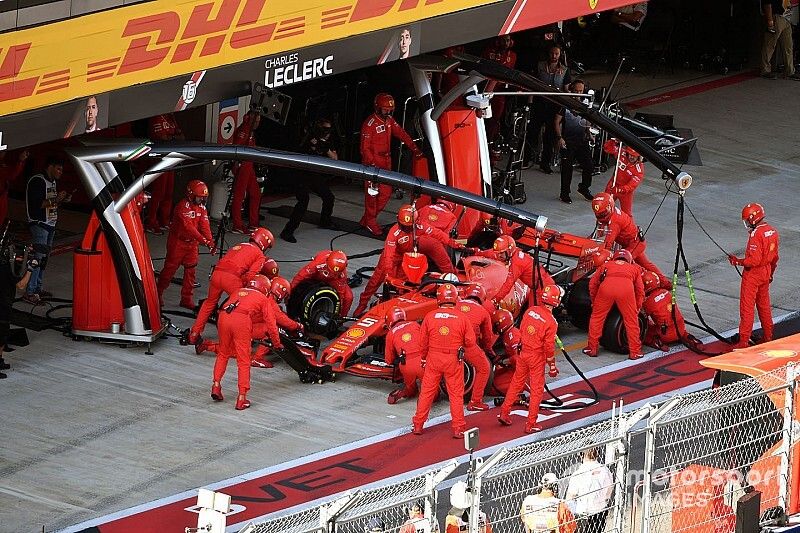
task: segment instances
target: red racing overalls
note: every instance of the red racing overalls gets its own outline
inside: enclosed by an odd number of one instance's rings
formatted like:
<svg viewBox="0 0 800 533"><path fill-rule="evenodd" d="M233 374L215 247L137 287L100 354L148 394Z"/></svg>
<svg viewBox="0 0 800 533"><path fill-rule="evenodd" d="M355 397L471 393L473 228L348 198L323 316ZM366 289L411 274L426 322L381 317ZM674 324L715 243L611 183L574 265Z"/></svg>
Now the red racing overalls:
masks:
<svg viewBox="0 0 800 533"><path fill-rule="evenodd" d="M226 370L229 358L235 357L237 361L238 373L238 389L240 395L245 395L250 387L250 377L251 345L253 334L253 322L262 322L267 324L268 333L275 349L281 349L282 347L275 321L267 296L254 289L242 288L233 293L224 304L219 314L218 328L219 334L219 344L212 378L216 382L220 382ZM229 313L225 310L226 306L235 304L235 308Z"/></svg>
<svg viewBox="0 0 800 533"><path fill-rule="evenodd" d="M172 208L172 199L175 175L173 171L166 171L150 185L151 198L148 203L148 209L145 221L145 227L152 230L156 230L169 225ZM151 118L148 123L149 135L152 140L161 141L171 141L183 135L173 115L169 113L155 116Z"/></svg>
<svg viewBox="0 0 800 533"><path fill-rule="evenodd" d="M163 294L170 283L179 266L183 266L184 270L180 304L184 307L194 308L193 291L199 254L197 245L202 244L212 248L213 242L206 206L202 205L197 205L185 198L177 206L174 212L172 224L169 232L165 262L160 272L157 285L159 300L163 306Z"/></svg>
<svg viewBox="0 0 800 533"><path fill-rule="evenodd" d="M597 353L600 338L602 334L606 318L611 309L615 305L622 316L626 330L631 358L641 356L641 341L638 314L644 300L644 291L640 266L621 260L607 261L590 279L589 289L592 306L592 311L589 324L588 341L588 348L593 354Z"/></svg>
<svg viewBox="0 0 800 533"><path fill-rule="evenodd" d="M362 123L360 147L362 164L392 171L391 146L392 137L398 138L402 142L416 155L422 153L405 130L390 116L384 120L374 112ZM365 183L365 212L360 222L364 227L377 228L377 216L385 207L391 197L392 186L384 184L376 184L379 192L376 197L369 195L367 191L369 183Z"/></svg>
<svg viewBox="0 0 800 533"><path fill-rule="evenodd" d="M482 403L484 394L489 378L491 367L489 356L494 355L493 346L496 337L492 331L491 315L483 305L475 301L469 300L460 300L456 307L471 323L476 340L476 345L472 348L465 350L465 359L474 369L476 374L472 391L470 403Z"/></svg>
<svg viewBox="0 0 800 533"><path fill-rule="evenodd" d="M625 148L623 148L623 154L620 158L616 168L615 174L609 180L604 191L611 194L619 201L621 211L633 217L632 210L633 197L636 189L642 182L644 178L644 164L640 162L632 164L628 162L627 153ZM613 139L610 139L604 146L617 142Z"/></svg>
<svg viewBox="0 0 800 533"><path fill-rule="evenodd" d="M420 326L417 322L409 321L403 321L397 323L389 329L386 336L385 361L387 365L393 365L400 354L404 354L404 359L399 362L399 369L403 379L404 387L395 395L395 399L415 397L418 393L417 381L423 381L423 370L421 366L422 354L420 343Z"/></svg>
<svg viewBox="0 0 800 533"><path fill-rule="evenodd" d="M532 427L536 424L544 390L544 381L545 363L553 358L553 352L558 325L550 310L544 306L533 306L527 310L522 319L520 326L520 333L522 337L522 348L516 359L515 371L501 407L501 416L508 417L512 408L528 381L530 392L528 414L528 425Z"/></svg>
<svg viewBox="0 0 800 533"><path fill-rule="evenodd" d="M206 323L216 307L223 292L230 295L243 286L254 275L259 273L265 260L265 256L259 247L252 243L247 242L238 244L232 247L217 264L210 278L208 296L199 309L197 317L191 329L190 342L202 333Z"/></svg>
<svg viewBox="0 0 800 533"><path fill-rule="evenodd" d="M255 172L254 163L249 161L241 161L235 171L233 194L231 202L231 217L234 229L244 232L248 229L243 221L242 211L246 194L248 198L248 213L249 225L254 228L260 225L259 213L261 201L261 193ZM234 145L255 147L255 132L252 127L253 122L248 113L234 134Z"/></svg>
<svg viewBox="0 0 800 533"><path fill-rule="evenodd" d="M606 249L611 249L615 242L632 254L634 261L644 269L651 271L657 274L661 282L661 287L668 289L672 288L671 282L656 265L649 260L645 253L646 247L646 243L644 239L640 239L639 234L640 230L631 216L615 207L613 211L609 223L604 243Z"/></svg>
<svg viewBox="0 0 800 533"><path fill-rule="evenodd" d="M675 320L673 320L673 310L672 297L670 291L659 287L646 295L643 304L643 308L649 318L644 343L649 346L658 347L659 343L666 344L678 341L684 342L688 337L683 316L679 308L675 307ZM677 321L677 329L675 324Z"/></svg>
<svg viewBox="0 0 800 533"><path fill-rule="evenodd" d="M763 330L763 341L770 341L773 337L773 325L769 289L779 258L779 236L777 231L770 225L765 222L761 222L750 232L743 262L744 271L742 275L740 294L739 348L747 347L752 332L754 317L754 306L757 310Z"/></svg>
<svg viewBox="0 0 800 533"><path fill-rule="evenodd" d="M330 285L337 293L341 301L341 315L347 316L353 301L353 294L351 289L348 284L347 272L345 271L334 273L330 271L326 263L328 257L333 251L321 251L295 275L291 282L291 289L292 293L302 282L313 281Z"/></svg>
<svg viewBox="0 0 800 533"><path fill-rule="evenodd" d="M431 311L425 317L421 325L420 348L423 355L424 374L416 411L412 419L414 426L421 428L427 419L434 400L438 395L439 384L444 378L450 403L453 433L463 432L466 424L463 409L464 378L463 371L463 362L459 360L458 350L463 346L467 352L476 345L474 330L468 319L462 313L447 305Z"/></svg>
<svg viewBox="0 0 800 533"><path fill-rule="evenodd" d="M507 278L496 294L495 299L499 300L509 293L518 279L522 280L531 290L529 294L529 305L533 305L535 295L537 305L541 300L541 296L544 286L554 283L553 279L544 267L538 265L536 271L537 275L536 280L533 279L534 267L535 262L533 257L521 250L517 249L512 255L509 265ZM485 251L481 255L489 256Z"/></svg>

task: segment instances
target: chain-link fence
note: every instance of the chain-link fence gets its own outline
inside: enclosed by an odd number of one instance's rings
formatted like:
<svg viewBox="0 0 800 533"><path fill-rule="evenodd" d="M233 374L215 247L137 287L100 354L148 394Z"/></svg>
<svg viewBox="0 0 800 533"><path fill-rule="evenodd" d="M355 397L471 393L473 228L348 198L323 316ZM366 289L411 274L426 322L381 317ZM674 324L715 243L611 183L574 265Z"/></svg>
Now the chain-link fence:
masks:
<svg viewBox="0 0 800 533"><path fill-rule="evenodd" d="M743 378L731 384L671 399L660 405L647 405L634 412L614 416L608 421L552 438L498 451L492 458L476 460L461 481L466 481L469 502L456 509L446 495L437 501L438 485L455 471L457 464L373 489L356 492L317 508L252 525L252 532L325 533L421 533L436 530L437 518L450 509L445 523L458 523L460 531L506 533L521 532L595 533L734 532L738 498L754 490L761 492L761 512L777 516L790 506L790 473L797 458L792 456L795 409L795 371L792 365L754 378ZM470 522L469 513L481 518Z"/></svg>

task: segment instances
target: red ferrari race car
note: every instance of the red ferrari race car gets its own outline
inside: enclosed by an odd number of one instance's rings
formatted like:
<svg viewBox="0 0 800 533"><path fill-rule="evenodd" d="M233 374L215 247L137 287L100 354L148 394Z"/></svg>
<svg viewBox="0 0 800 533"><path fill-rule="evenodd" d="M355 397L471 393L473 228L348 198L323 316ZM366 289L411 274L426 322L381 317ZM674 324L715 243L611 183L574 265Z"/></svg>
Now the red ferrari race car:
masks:
<svg viewBox="0 0 800 533"><path fill-rule="evenodd" d="M486 289L487 300L497 298L497 291L506 279L509 269L501 261L479 256L468 256L461 259L459 273L455 280L439 273L428 273L418 283L396 278L388 278L378 302L360 318L339 317L340 304L338 294L329 286L322 284L300 286L293 294L288 308L291 315L304 322L310 332L327 336L332 341L319 356L308 360L313 365L323 365L335 373L346 373L362 377L377 378L399 382L401 377L396 367L385 363L383 355L386 329L385 318L387 311L394 307L403 308L408 320L421 320L427 312L437 307L435 289L438 284L449 281L462 286L479 283ZM556 318L586 330L591 309L587 283L593 272L591 256L601 246L596 240L547 230L539 235L532 229L519 237L519 246L541 257L541 261L565 292L561 307L556 310ZM609 315L601 342L608 349L622 353L627 352L627 341L621 317L616 310ZM526 308L530 288L518 280L509 293L499 297L500 307L509 310L516 320ZM513 370L496 364L489 382L489 393L501 393ZM465 363L465 393L470 394L475 371ZM471 244L493 242L493 232L473 238ZM342 331L344 322L354 323ZM565 263L574 259L572 267ZM501 352L503 347L497 346L496 351Z"/></svg>

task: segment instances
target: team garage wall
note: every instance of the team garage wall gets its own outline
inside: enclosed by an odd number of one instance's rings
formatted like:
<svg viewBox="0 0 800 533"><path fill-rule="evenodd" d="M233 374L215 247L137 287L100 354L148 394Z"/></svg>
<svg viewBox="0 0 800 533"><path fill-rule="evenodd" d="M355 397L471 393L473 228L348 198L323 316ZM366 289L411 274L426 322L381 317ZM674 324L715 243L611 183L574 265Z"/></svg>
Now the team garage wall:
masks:
<svg viewBox="0 0 800 533"><path fill-rule="evenodd" d="M344 0L338 7L330 1L297 11L295 0L214 0L209 2L158 0L34 28L0 35L0 149L12 149L84 133L87 128L85 112L88 103L97 105L97 125L99 129L170 111L178 111L252 93L253 81L276 87L399 59L398 36L404 28L412 33L411 55L438 50L452 45L534 27L599 10L630 4L631 0ZM65 41L63 35L75 35Z"/></svg>

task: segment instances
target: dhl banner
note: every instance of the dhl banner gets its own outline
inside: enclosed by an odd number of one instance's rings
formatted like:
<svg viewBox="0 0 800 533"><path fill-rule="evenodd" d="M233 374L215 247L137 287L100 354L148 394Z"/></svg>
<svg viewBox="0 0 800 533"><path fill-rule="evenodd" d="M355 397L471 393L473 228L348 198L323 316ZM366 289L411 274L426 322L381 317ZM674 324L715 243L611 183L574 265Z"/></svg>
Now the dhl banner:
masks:
<svg viewBox="0 0 800 533"><path fill-rule="evenodd" d="M426 19L492 3L499 0L286 0L156 0L0 35L0 116L16 113L136 85L230 64Z"/></svg>
<svg viewBox="0 0 800 533"><path fill-rule="evenodd" d="M501 30L500 34L506 34L549 23L607 10L637 3L635 0L515 0L514 5L511 9L507 19Z"/></svg>

